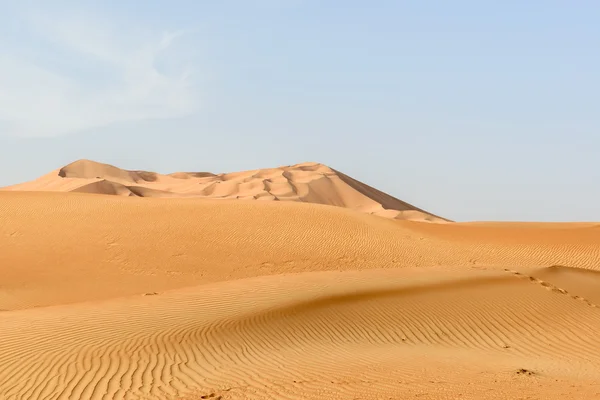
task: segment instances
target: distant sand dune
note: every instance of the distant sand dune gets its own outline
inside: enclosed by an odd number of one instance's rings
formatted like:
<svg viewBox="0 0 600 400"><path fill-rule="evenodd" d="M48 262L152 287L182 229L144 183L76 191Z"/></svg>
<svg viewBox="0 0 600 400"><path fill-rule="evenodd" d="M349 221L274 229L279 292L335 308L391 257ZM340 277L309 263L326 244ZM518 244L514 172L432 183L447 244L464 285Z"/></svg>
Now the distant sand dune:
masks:
<svg viewBox="0 0 600 400"><path fill-rule="evenodd" d="M395 198L321 164L313 163L298 164L293 166L223 174L216 174L205 172L179 172L166 175L162 175L152 172L123 170L114 166L87 160L79 160L31 182L10 186L2 190L47 191L70 191L100 194L146 197L198 197L308 202L349 208L368 213L391 218L441 222L446 220Z"/></svg>

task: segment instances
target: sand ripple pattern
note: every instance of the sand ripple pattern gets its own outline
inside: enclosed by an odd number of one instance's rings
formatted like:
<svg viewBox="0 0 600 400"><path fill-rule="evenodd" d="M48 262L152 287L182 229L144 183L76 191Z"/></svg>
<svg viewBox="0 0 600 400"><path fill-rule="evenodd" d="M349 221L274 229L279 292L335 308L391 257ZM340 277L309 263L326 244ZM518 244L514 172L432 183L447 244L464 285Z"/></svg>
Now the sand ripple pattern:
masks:
<svg viewBox="0 0 600 400"><path fill-rule="evenodd" d="M296 202L102 196L96 194L4 191L0 193L0 399L179 399L399 399L491 398L600 399L600 227L592 224L435 224L382 218L351 208ZM157 182L161 178L139 172L129 176L119 169L113 173L138 184ZM310 179L310 170L293 179ZM225 175L225 181L247 178Z"/></svg>
<svg viewBox="0 0 600 400"><path fill-rule="evenodd" d="M462 276L440 269L435 280L419 271L374 270L358 272L332 272L286 275L214 284L155 295L0 314L0 399L154 399L211 396L224 398L302 398L298 393L317 395L319 387L339 387L332 398L345 398L370 384L378 394L398 388L398 380L410 380L422 368L424 358L459 369L458 361L465 357L494 359L495 372L509 376L522 367L553 378L573 376L591 381L600 378L600 345L597 340L600 318L598 309L510 273L482 271Z"/></svg>
<svg viewBox="0 0 600 400"><path fill-rule="evenodd" d="M570 224L502 224L498 226L459 224L434 224L386 219L338 207L288 202L239 202L235 200L164 199L127 198L73 193L0 192L0 309L10 310L95 300L167 290L207 283L286 273L448 266L461 270L465 268L498 270L558 265L589 270L600 270L600 228L592 225Z"/></svg>

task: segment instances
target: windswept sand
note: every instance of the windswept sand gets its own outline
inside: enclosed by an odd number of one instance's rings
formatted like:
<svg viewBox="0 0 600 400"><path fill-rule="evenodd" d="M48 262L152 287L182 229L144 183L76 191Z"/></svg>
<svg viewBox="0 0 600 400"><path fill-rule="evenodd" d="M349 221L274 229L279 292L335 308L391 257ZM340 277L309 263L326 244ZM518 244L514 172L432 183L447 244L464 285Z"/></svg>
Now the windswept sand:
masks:
<svg viewBox="0 0 600 400"><path fill-rule="evenodd" d="M110 195L105 179L80 185L83 177L47 177L27 185L36 192L12 190L0 192L0 399L500 399L600 399L600 224L430 223L384 218L343 200L346 208L300 201L263 201L185 197L167 184L139 186L172 196ZM114 169L111 183L139 179L144 174ZM87 185L97 185L91 193L72 193Z"/></svg>

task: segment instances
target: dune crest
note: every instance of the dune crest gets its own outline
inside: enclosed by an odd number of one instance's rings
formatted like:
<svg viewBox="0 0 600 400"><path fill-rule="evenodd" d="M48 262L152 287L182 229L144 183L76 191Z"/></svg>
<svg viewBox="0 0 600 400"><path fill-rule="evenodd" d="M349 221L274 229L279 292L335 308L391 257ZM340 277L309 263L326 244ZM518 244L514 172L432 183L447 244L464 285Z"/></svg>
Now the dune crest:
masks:
<svg viewBox="0 0 600 400"><path fill-rule="evenodd" d="M33 181L6 187L1 190L82 192L98 194L140 197L201 197L217 199L233 199L306 202L347 208L392 219L413 220L432 222L447 222L447 220L389 195L322 164L316 163L305 163L275 168L216 174L208 172L178 172L164 175L153 172L124 170L111 165L88 160L79 160L72 163Z"/></svg>

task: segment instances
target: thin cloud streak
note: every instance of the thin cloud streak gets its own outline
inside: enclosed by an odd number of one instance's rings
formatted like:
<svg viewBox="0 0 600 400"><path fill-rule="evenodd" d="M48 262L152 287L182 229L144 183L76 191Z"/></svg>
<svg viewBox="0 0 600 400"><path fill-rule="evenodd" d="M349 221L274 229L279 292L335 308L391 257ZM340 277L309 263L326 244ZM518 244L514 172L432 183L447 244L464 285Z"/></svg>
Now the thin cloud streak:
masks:
<svg viewBox="0 0 600 400"><path fill-rule="evenodd" d="M6 51L0 52L0 119L10 134L21 136L53 136L81 131L120 122L162 118L173 118L191 114L198 109L198 98L193 79L194 66L176 62L183 48L173 45L187 35L183 31L165 32L158 35L139 26L118 26L96 16L84 13L61 14L39 10L22 15L24 28L5 43ZM164 60L169 62L170 69L158 68Z"/></svg>

